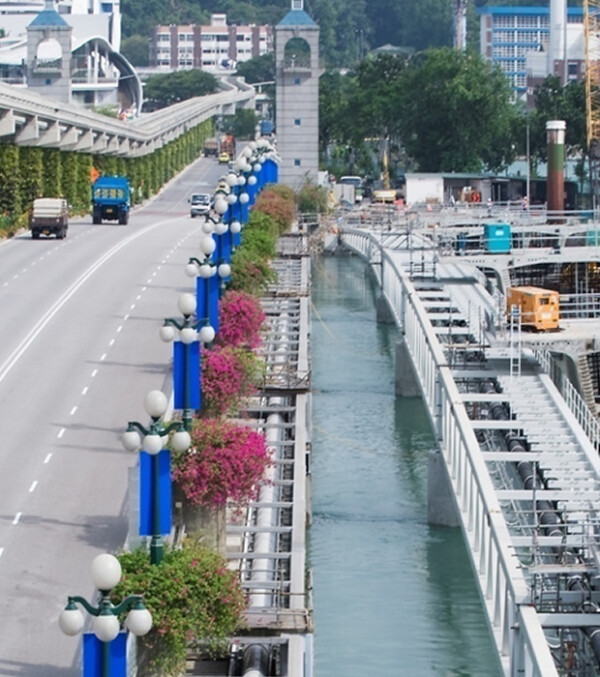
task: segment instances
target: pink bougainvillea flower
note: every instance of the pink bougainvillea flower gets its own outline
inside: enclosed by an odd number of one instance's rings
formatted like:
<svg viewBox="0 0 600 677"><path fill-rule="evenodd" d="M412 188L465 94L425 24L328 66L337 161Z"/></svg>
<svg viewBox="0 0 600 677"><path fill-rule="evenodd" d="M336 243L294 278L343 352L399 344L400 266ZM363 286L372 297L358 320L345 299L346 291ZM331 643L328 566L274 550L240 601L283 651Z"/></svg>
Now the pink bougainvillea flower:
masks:
<svg viewBox="0 0 600 677"><path fill-rule="evenodd" d="M174 456L173 471L173 479L180 486L188 500L193 504L215 509L229 502L244 504L256 497L266 470L271 461L264 435L247 427L216 419L197 419L192 430L192 446L188 451Z"/></svg>

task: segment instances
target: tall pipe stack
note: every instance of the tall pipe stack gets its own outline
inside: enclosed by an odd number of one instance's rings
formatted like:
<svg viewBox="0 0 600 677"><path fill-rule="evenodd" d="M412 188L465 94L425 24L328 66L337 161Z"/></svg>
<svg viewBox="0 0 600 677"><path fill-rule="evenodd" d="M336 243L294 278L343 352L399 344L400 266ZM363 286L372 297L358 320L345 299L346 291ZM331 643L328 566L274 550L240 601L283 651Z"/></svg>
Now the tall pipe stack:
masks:
<svg viewBox="0 0 600 677"><path fill-rule="evenodd" d="M549 120L546 124L548 151L547 194L547 208L548 212L564 212L564 176L565 154L565 138L566 122L562 120ZM552 218L552 222L559 222L563 219Z"/></svg>

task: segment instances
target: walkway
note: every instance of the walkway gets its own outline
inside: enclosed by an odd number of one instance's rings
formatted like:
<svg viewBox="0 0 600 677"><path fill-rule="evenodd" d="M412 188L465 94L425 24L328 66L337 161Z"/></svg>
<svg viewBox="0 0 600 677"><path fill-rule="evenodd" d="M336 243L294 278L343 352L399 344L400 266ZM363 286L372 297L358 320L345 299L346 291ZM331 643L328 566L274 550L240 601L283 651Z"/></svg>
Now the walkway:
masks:
<svg viewBox="0 0 600 677"><path fill-rule="evenodd" d="M310 579L307 575L306 530L310 520L310 366L308 350L310 299L310 259L308 253L308 239L302 232L281 236L278 242L278 257L272 262L279 279L261 300L267 318L263 352L266 368L264 383L259 393L249 404L244 422L264 432L274 463L256 501L251 502L244 514L228 513L225 526L226 554L232 568L237 571L249 601L246 617L247 630L237 638L232 647L242 664L256 677L278 674L294 677L312 677L312 605ZM223 663L208 667L205 661L198 661L189 668L188 675L223 675Z"/></svg>
<svg viewBox="0 0 600 677"><path fill-rule="evenodd" d="M505 329L497 298L487 291L484 276L473 263L443 259L430 236L417 232L344 228L340 242L368 261L381 286L387 314L398 324L404 336L396 364L398 394L423 395L440 448L430 459L430 518L437 522L461 525L504 672L509 676L597 675L600 671L600 592L598 588L600 531L600 463L596 449L598 423L572 387L565 400L548 374L552 358L541 344L527 348L520 333Z"/></svg>

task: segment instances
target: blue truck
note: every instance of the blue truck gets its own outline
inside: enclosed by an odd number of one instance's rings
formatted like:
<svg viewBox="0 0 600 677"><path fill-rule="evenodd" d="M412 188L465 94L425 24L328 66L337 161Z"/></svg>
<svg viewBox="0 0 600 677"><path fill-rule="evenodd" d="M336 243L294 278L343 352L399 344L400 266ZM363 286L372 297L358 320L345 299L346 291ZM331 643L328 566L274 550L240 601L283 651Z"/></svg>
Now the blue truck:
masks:
<svg viewBox="0 0 600 677"><path fill-rule="evenodd" d="M92 216L94 224L100 224L104 220L118 221L122 226L128 223L131 204L131 188L127 178L120 176L100 176L92 185Z"/></svg>
<svg viewBox="0 0 600 677"><path fill-rule="evenodd" d="M261 136L271 136L274 132L275 127L273 121L269 120L262 120L260 123L260 132Z"/></svg>

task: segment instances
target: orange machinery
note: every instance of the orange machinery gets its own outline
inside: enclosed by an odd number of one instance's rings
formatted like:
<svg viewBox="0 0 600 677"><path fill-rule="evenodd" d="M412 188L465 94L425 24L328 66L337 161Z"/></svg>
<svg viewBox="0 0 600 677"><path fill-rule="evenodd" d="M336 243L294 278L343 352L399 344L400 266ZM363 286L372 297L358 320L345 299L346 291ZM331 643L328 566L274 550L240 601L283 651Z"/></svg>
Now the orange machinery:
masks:
<svg viewBox="0 0 600 677"><path fill-rule="evenodd" d="M513 306L519 308L521 316L521 326L525 328L532 328L538 331L555 330L559 328L559 295L557 291L550 290L532 286L510 287L507 294L507 315L509 322Z"/></svg>

